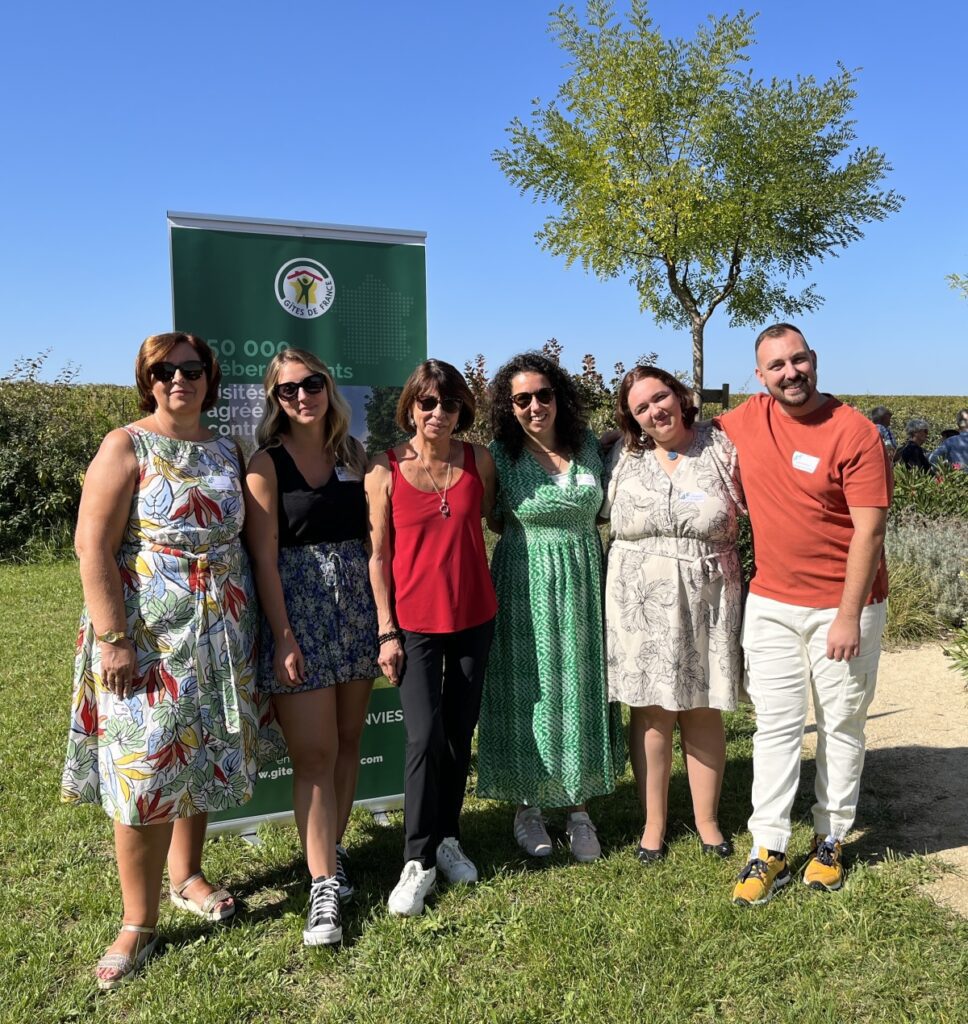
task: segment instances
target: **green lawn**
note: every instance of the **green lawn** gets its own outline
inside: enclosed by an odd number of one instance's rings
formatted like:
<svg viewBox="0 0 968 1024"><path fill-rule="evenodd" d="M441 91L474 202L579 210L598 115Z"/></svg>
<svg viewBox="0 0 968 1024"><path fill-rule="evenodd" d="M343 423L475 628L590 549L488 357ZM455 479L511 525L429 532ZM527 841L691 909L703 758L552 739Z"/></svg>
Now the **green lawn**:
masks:
<svg viewBox="0 0 968 1024"><path fill-rule="evenodd" d="M696 840L684 826L672 836L672 855L662 864L643 869L632 855L640 819L629 775L614 796L591 806L607 855L598 865L574 865L561 850L545 868L530 869L512 841L510 808L469 798L465 815L465 845L482 867L483 882L475 888L443 890L422 920L389 919L383 903L400 869L402 842L399 815L393 828L380 828L358 811L348 841L359 892L345 918L345 942L339 951L305 949L300 942L307 885L293 828L263 829L261 847L228 836L210 844L206 864L211 877L225 881L246 903L236 925L218 929L164 906L160 925L166 943L141 977L113 993L97 994L91 968L116 931L120 907L107 818L95 808L69 809L56 803L67 721L70 667L80 592L73 564L38 567L0 567L0 718L0 972L0 1021L37 1023L59 1021L431 1021L437 1024L478 1021L809 1022L963 1022L968 1020L968 924L916 895L915 886L930 870L918 857L856 866L843 893L823 896L793 884L766 908L742 911L728 903L732 877L745 859L752 721L744 712L731 717L723 826L736 835L740 852L728 864L701 857ZM681 762L677 761L671 796L673 821L688 821L688 798ZM809 842L806 792L798 800L793 862L797 867Z"/></svg>

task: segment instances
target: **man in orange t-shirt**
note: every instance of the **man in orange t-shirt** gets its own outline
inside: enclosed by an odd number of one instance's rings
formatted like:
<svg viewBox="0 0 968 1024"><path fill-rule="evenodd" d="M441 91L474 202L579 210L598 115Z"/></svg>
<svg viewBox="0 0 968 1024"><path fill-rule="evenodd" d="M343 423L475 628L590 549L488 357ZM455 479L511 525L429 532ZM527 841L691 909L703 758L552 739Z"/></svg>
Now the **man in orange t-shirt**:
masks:
<svg viewBox="0 0 968 1024"><path fill-rule="evenodd" d="M756 567L745 611L743 641L748 667L748 689L756 710L751 856L735 887L732 901L743 906L765 903L791 878L785 854L791 831L790 816L799 781L800 757L810 688L813 692L817 726L815 837L803 881L814 889L833 891L843 884L841 845L854 822L864 756L866 714L873 695L886 612L887 576L882 543L893 488L891 470L877 428L860 413L817 390L816 355L794 325L778 324L764 330L756 340L757 376L769 395L757 395L716 421L736 446L754 537Z"/></svg>

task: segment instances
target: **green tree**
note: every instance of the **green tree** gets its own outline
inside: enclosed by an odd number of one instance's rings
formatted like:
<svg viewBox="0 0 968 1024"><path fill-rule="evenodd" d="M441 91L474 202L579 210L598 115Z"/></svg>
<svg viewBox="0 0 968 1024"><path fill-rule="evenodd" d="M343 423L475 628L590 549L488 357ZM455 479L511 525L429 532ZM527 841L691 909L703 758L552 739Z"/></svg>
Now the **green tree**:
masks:
<svg viewBox="0 0 968 1024"><path fill-rule="evenodd" d="M492 155L513 185L556 208L536 236L543 248L606 279L629 274L644 311L691 331L694 385L702 388L704 327L717 307L725 305L732 326L759 324L776 313L788 318L817 308L822 300L812 285L797 293L789 291L790 280L804 276L813 260L820 260L862 236L861 225L899 210L903 197L876 187L891 167L882 153L871 147L850 149L856 138L850 114L855 76L841 65L836 76L820 84L813 79L759 81L744 67L754 35L752 15L708 19L692 40L664 39L650 19L646 0L632 0L628 30L616 22L608 0L589 0L584 22L566 5L552 15L551 31L570 58L571 75L548 105L535 99L529 125L516 117L508 128L510 144Z"/></svg>
<svg viewBox="0 0 968 1024"><path fill-rule="evenodd" d="M371 456L392 447L404 439L406 435L395 422L396 407L403 388L398 386L377 386L372 389L365 402L367 429L366 447L367 453Z"/></svg>
<svg viewBox="0 0 968 1024"><path fill-rule="evenodd" d="M946 281L949 283L950 287L961 292L963 298L968 298L968 276L956 274L951 274L946 277Z"/></svg>

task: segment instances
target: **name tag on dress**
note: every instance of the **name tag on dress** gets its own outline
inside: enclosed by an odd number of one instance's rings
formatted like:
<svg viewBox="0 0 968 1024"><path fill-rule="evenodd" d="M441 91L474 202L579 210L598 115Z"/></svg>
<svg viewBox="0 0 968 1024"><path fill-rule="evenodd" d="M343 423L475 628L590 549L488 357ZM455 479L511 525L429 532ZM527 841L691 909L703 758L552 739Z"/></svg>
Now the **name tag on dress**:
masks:
<svg viewBox="0 0 968 1024"><path fill-rule="evenodd" d="M796 469L808 473L815 473L820 461L819 457L814 456L797 451L794 451L792 458L792 466Z"/></svg>
<svg viewBox="0 0 968 1024"><path fill-rule="evenodd" d="M707 496L705 492L697 492L680 492L678 496L680 501L688 503L693 503L698 504L704 502Z"/></svg>
<svg viewBox="0 0 968 1024"><path fill-rule="evenodd" d="M237 490L238 486L235 480L231 476L214 475L204 478L206 485L215 490Z"/></svg>
<svg viewBox="0 0 968 1024"><path fill-rule="evenodd" d="M596 486L598 482L595 476L590 473L577 473L575 482L577 486Z"/></svg>
<svg viewBox="0 0 968 1024"><path fill-rule="evenodd" d="M354 472L347 467L343 466L335 466L335 472L339 482L359 482L362 478L359 473Z"/></svg>

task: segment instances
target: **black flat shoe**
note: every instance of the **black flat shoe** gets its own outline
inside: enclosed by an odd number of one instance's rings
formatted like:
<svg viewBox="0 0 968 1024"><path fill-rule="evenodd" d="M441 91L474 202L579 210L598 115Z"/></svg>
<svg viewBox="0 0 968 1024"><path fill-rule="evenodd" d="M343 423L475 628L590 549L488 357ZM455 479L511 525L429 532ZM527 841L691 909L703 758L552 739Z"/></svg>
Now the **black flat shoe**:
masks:
<svg viewBox="0 0 968 1024"><path fill-rule="evenodd" d="M719 844L712 844L702 843L702 854L715 855L723 859L730 857L734 851L733 844L727 839Z"/></svg>
<svg viewBox="0 0 968 1024"><path fill-rule="evenodd" d="M636 854L638 860L644 864L656 862L664 859L667 853L667 847L665 843L658 849L649 849L639 845Z"/></svg>

